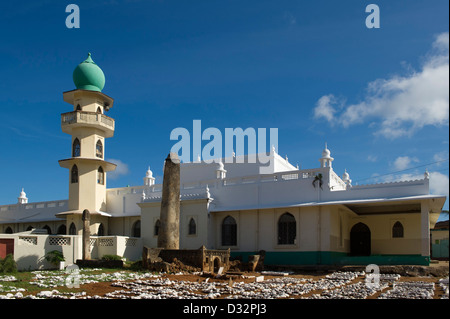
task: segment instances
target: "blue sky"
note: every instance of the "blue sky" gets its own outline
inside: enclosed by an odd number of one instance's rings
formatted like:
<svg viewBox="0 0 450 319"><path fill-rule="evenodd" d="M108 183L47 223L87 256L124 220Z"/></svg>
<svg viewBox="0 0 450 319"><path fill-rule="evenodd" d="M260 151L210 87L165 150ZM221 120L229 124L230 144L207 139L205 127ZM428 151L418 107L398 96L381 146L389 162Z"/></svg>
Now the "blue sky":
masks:
<svg viewBox="0 0 450 319"><path fill-rule="evenodd" d="M448 195L449 141L448 45L449 5L447 0L419 1L355 1L286 1L217 1L213 0L155 1L120 0L102 1L24 1L0 2L0 157L0 204L15 203L23 186L30 201L66 199L68 195L68 171L58 166L58 160L70 157L70 136L61 131L60 114L72 110L62 99L62 92L74 89L72 74L75 67L86 58L88 51L105 73L106 83L103 92L116 100L108 115L116 120L116 136L106 141L106 158L118 164L118 172L108 176L108 188L140 184L149 164L158 182L162 182L162 163L175 142L169 139L171 131L179 126L192 130L193 119L202 120L202 128L215 127L223 131L227 128L278 128L278 152L303 168L316 168L326 141L334 159L333 168L341 176L346 168L355 184L361 184L422 178L426 168L431 173L431 193ZM72 2L80 7L80 29L67 29L65 8ZM367 29L365 7L371 3L379 5L381 28Z"/></svg>

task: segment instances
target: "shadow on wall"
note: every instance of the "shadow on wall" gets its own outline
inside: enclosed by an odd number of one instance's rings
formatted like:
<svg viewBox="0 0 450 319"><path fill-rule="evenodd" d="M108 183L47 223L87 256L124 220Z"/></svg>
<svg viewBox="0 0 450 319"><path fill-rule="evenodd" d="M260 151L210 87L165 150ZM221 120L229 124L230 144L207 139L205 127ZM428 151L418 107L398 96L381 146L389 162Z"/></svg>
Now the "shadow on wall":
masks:
<svg viewBox="0 0 450 319"><path fill-rule="evenodd" d="M45 259L45 257L40 257L37 255L29 255L18 258L16 261L17 267L19 271L25 270L26 271L36 270L41 269L47 269L51 266Z"/></svg>

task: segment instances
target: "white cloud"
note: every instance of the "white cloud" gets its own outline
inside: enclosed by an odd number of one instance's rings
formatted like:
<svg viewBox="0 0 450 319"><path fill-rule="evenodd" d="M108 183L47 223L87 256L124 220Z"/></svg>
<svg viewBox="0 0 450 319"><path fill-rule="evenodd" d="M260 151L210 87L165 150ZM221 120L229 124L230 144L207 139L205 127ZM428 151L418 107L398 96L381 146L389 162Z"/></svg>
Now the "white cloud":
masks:
<svg viewBox="0 0 450 319"><path fill-rule="evenodd" d="M430 193L432 194L449 196L449 177L439 172L430 172Z"/></svg>
<svg viewBox="0 0 450 319"><path fill-rule="evenodd" d="M376 162L378 158L377 157L376 155L368 155L367 160L371 162Z"/></svg>
<svg viewBox="0 0 450 319"><path fill-rule="evenodd" d="M107 161L111 162L117 165L116 170L110 172L109 171L107 176L108 178L109 179L117 179L123 175L127 175L129 172L128 165L121 161L122 160L114 159L108 159Z"/></svg>
<svg viewBox="0 0 450 319"><path fill-rule="evenodd" d="M407 156L399 156L394 162L394 168L398 170L403 170L409 168L410 168L410 164L413 162L418 162L418 159L416 158L411 158Z"/></svg>
<svg viewBox="0 0 450 319"><path fill-rule="evenodd" d="M336 103L336 99L331 93L330 95L322 96L318 101L314 110L314 116L315 118L319 118L323 117L324 118L332 124L333 124L334 116L337 111L335 110L334 106Z"/></svg>
<svg viewBox="0 0 450 319"><path fill-rule="evenodd" d="M436 163L436 165L440 166L444 161L449 159L449 152L447 151L441 151L443 152L436 153L433 157L434 160L440 163Z"/></svg>
<svg viewBox="0 0 450 319"><path fill-rule="evenodd" d="M449 118L449 32L437 36L433 44L432 50L428 54L420 71L413 71L406 76L395 75L387 79L378 79L368 84L367 93L363 101L356 104L336 108L337 102L333 94L323 96L319 99L314 110L314 118L325 118L328 122L341 125L345 127L371 120L375 120L376 134L391 138L395 138L406 135L411 135L420 128L429 125L448 125Z"/></svg>

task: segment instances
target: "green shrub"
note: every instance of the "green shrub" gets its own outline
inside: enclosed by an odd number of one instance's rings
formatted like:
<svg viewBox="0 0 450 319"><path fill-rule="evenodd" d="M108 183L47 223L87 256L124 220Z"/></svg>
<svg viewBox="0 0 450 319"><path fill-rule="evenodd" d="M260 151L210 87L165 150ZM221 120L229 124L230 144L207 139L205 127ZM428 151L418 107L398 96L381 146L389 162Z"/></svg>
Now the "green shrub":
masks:
<svg viewBox="0 0 450 319"><path fill-rule="evenodd" d="M103 255L101 259L104 260L122 260L122 257L117 255Z"/></svg>
<svg viewBox="0 0 450 319"><path fill-rule="evenodd" d="M46 260L52 264L56 266L60 263L59 262L65 261L65 259L62 252L57 250L53 250L53 251L48 252L45 257Z"/></svg>
<svg viewBox="0 0 450 319"><path fill-rule="evenodd" d="M9 273L13 273L17 272L17 265L14 259L12 254L9 254L3 259L0 258L0 273L4 273L2 274Z"/></svg>

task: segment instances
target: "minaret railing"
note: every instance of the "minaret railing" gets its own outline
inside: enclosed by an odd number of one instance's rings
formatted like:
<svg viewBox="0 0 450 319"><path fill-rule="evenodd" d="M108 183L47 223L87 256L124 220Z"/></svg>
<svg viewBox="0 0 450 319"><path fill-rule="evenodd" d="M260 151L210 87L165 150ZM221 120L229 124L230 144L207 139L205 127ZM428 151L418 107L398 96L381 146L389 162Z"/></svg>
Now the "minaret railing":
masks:
<svg viewBox="0 0 450 319"><path fill-rule="evenodd" d="M106 115L94 112L73 111L61 114L61 121L62 125L73 124L99 124L107 127L114 130L114 120Z"/></svg>

